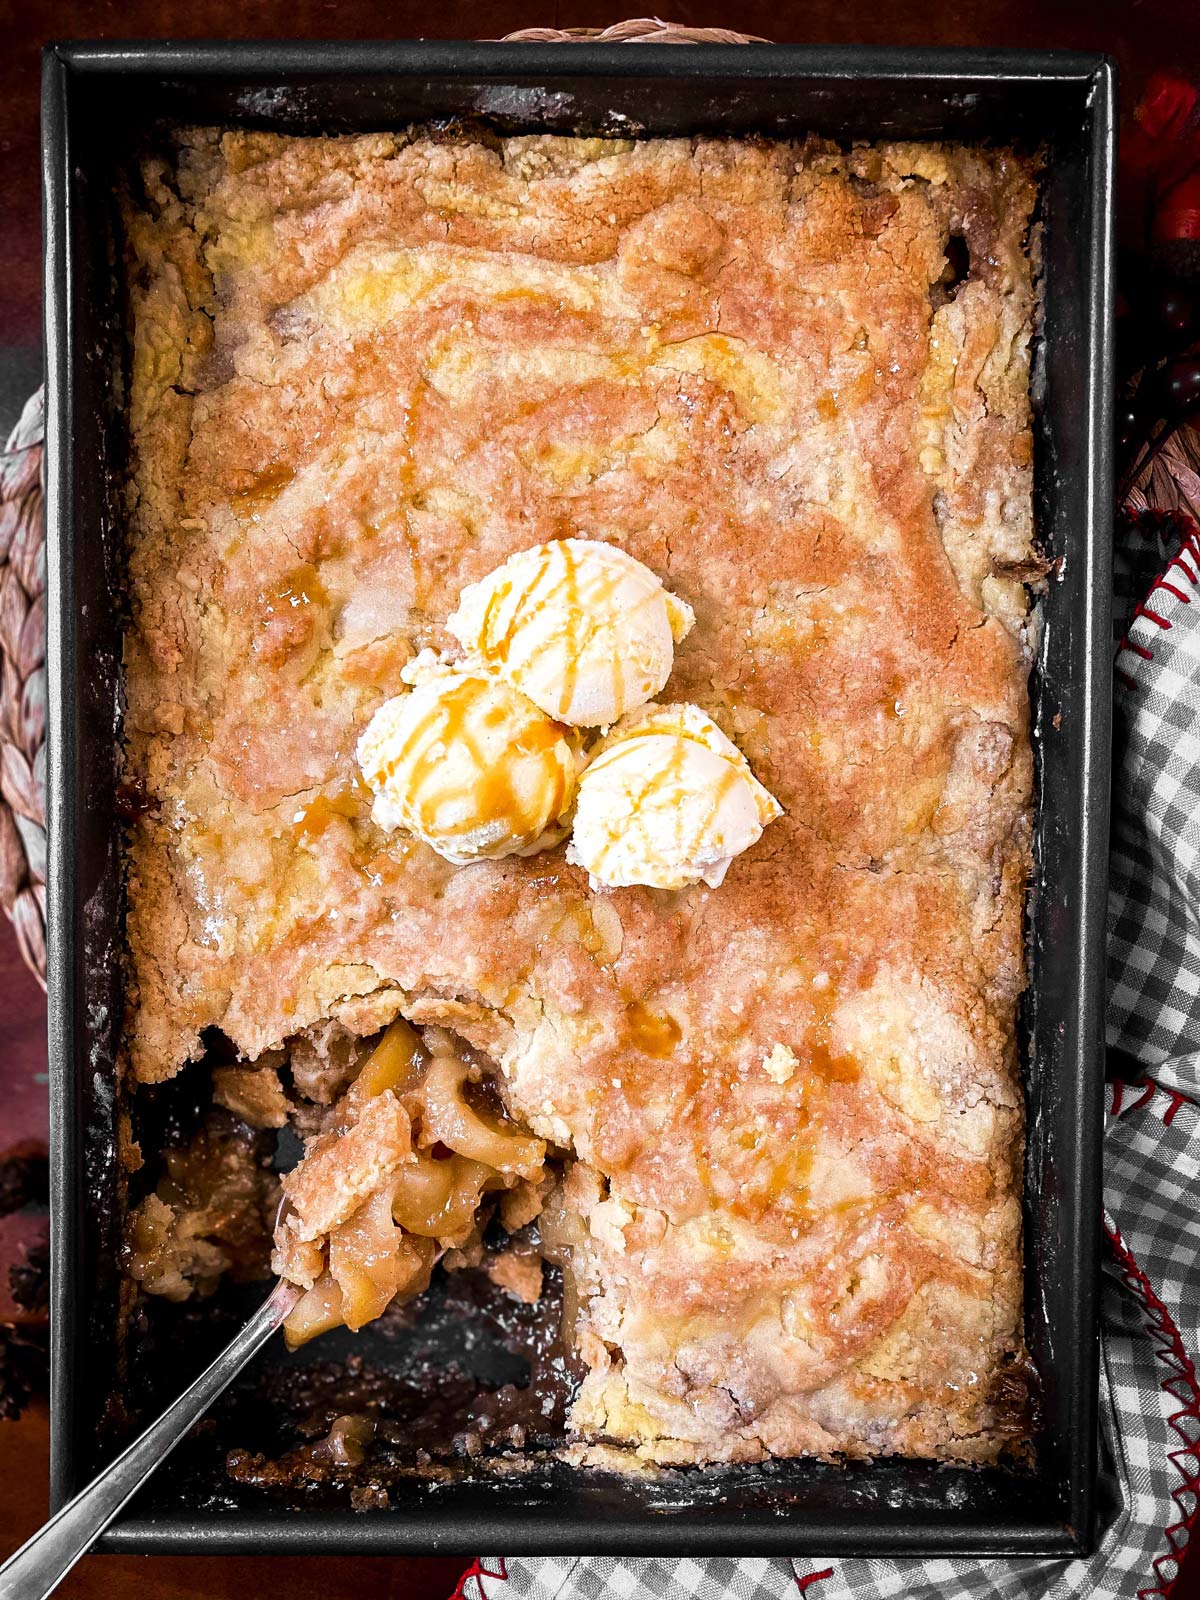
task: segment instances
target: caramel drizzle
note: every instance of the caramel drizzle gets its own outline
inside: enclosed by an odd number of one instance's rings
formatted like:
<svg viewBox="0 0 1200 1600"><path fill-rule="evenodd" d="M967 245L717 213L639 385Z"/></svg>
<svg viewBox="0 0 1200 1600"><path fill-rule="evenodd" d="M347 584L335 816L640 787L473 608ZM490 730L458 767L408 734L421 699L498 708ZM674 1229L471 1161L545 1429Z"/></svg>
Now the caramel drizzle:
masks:
<svg viewBox="0 0 1200 1600"><path fill-rule="evenodd" d="M518 634L550 607L561 606L559 622L531 647L524 665L530 671L551 652L561 651L563 662L557 712L564 716L572 706L578 681L580 649L571 647L582 642L588 618L606 609L625 578L638 575L617 563L595 562L593 575L585 585L581 580L579 558L564 539L539 547L537 570L521 592L501 632L497 617L514 592L513 579L507 578L494 590L485 609L481 637L485 654L507 666ZM609 659L614 705L623 706L627 682L624 665L617 651ZM640 604L651 603L658 591L650 590ZM597 541L600 549L610 548Z"/></svg>
<svg viewBox="0 0 1200 1600"><path fill-rule="evenodd" d="M860 1062L851 1053L834 1053L832 1037L833 1018L841 997L844 960L837 956L830 958L831 980L826 989L813 992L811 1017L802 1040L795 1045L800 1071L781 1092L799 1101L790 1108L796 1130L781 1151L765 1147L748 1182L732 1180L722 1157L713 1158L708 1140L737 1141L737 1134L726 1128L708 1129L708 1119L701 1113L695 1118L698 1126L692 1144L698 1179L713 1205L758 1225L773 1210L790 1225L807 1223L816 1215L807 1189L822 1118L822 1107L834 1085L853 1085L861 1078ZM728 1086L699 1077L690 1088L693 1098L705 1092L714 1096L728 1093ZM740 1148L755 1149L755 1145L743 1139ZM821 1209L838 1211L841 1201Z"/></svg>
<svg viewBox="0 0 1200 1600"><path fill-rule="evenodd" d="M277 498L295 477L295 468L277 459L254 476L248 485L231 496L231 504L248 509L268 504Z"/></svg>
<svg viewBox="0 0 1200 1600"><path fill-rule="evenodd" d="M625 1006L624 1030L629 1043L643 1054L657 1058L666 1058L672 1054L682 1035L680 1024L671 1015L654 1013L642 1001L634 1000Z"/></svg>
<svg viewBox="0 0 1200 1600"><path fill-rule="evenodd" d="M369 790L356 774L349 785L330 792L321 792L299 809L293 821L293 831L302 839L320 838L336 817L350 821L358 820L369 814L372 798Z"/></svg>
<svg viewBox="0 0 1200 1600"><path fill-rule="evenodd" d="M844 1053L835 1055L832 1050L832 1030L833 1016L839 997L839 990L836 983L831 983L814 1002L814 1016L801 1055L802 1064L826 1083L835 1082L850 1083L857 1082L860 1076L860 1065L854 1057ZM835 965L840 978L842 962L839 957Z"/></svg>
<svg viewBox="0 0 1200 1600"><path fill-rule="evenodd" d="M880 701L881 710L888 719L898 719L904 716L905 709L902 697L906 686L904 680L898 673L894 673L885 688Z"/></svg>
<svg viewBox="0 0 1200 1600"><path fill-rule="evenodd" d="M478 774L473 796L477 815L485 823L500 823L515 837L527 837L561 814L568 800L567 775L563 762L543 762L543 770L552 788L545 811L531 809L522 800L510 776L514 764L510 761L487 763L481 744L471 731L471 706L480 689L479 681L467 677L440 694L425 717L411 729L396 755L383 768L387 780L405 763L411 763L408 785L409 804L419 831L428 834L436 833L440 808L460 792L456 785L437 781L438 769L444 764L446 747L459 742L465 747ZM517 741L516 751L523 756L539 756L554 748L563 732L554 722L531 722ZM504 714L497 708L483 718L485 725L497 726Z"/></svg>
<svg viewBox="0 0 1200 1600"><path fill-rule="evenodd" d="M328 602L328 593L315 567L310 563L303 563L284 575L272 589L261 591L258 598L264 622L269 622L279 613L316 604L322 605Z"/></svg>
<svg viewBox="0 0 1200 1600"><path fill-rule="evenodd" d="M613 747L613 754L625 751L640 738L646 742L668 739L673 743L670 755L644 775L640 787L628 796L628 809L622 812L620 829L610 831L598 863L602 865L633 825L640 827L646 854L656 853L657 844L649 835L646 803L653 794L659 802L656 811L673 814L676 824L676 842L680 865L690 856L706 837L718 818L722 804L738 782L745 780L745 774L728 758L710 750L722 763L719 781L710 789L707 809L686 841L679 830L684 813L680 802L685 796L684 768L690 745L698 745L708 751L710 747L686 732L652 730L643 735L636 735ZM606 764L603 760L593 764L593 770Z"/></svg>

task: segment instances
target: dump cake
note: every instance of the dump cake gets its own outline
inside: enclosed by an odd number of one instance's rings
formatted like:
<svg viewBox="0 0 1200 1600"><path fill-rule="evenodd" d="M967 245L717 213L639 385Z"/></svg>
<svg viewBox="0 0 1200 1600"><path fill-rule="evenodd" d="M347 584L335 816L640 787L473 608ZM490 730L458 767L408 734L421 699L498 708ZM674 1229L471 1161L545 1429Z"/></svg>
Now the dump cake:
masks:
<svg viewBox="0 0 1200 1600"><path fill-rule="evenodd" d="M430 131L314 139L200 129L144 164L124 207L132 319L127 779L142 797L129 843L129 1064L136 1083L159 1083L222 1037L221 1114L305 1134L276 1264L310 1288L297 1337L366 1320L446 1266L481 1260L481 1226L493 1216L525 1243L492 1273L531 1294L531 1241L564 1272L564 1333L585 1369L568 1418L575 1459L687 1463L879 1452L992 1461L1025 1431L1010 1388L1022 1370L1020 1226L1022 1118L1016 1039L1031 798L1025 582L1036 571L1030 495L1031 165L1011 154L948 146L705 139L617 140ZM586 541L623 551L673 597L670 654L629 661L660 703L579 756L574 694L531 667L525 683L559 732L535 753L545 801L512 810L527 853L439 852L398 813L381 819L358 759L364 732L424 656L459 678L474 590L526 551ZM630 747L705 729L697 748L745 768L774 808L709 880L654 887L629 872L612 820Z"/></svg>

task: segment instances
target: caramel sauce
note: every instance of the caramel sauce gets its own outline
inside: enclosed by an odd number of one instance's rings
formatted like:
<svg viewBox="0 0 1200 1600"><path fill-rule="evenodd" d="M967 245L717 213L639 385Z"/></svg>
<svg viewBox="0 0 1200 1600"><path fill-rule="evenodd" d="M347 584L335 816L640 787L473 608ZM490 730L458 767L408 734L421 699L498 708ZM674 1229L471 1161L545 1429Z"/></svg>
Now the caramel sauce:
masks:
<svg viewBox="0 0 1200 1600"><path fill-rule="evenodd" d="M531 722L522 732L516 741L515 748L519 753L529 755L538 755L555 748L563 736L563 727L548 719L544 721ZM495 722L485 719L490 727L502 724L505 719L502 713Z"/></svg>
<svg viewBox="0 0 1200 1600"><path fill-rule="evenodd" d="M637 789L631 789L624 797L623 825L626 829L641 818L652 796L664 796L675 805L685 788L685 766L690 747L696 743L707 749L702 740L686 730L662 730L634 736L648 742L658 739L667 739L673 742L670 754L662 765L651 764ZM707 808L695 827L685 847L689 852L703 841L718 818L722 804L738 783L746 781L744 772L729 759L721 758L721 776L709 792ZM596 865L601 871L613 848L617 847L619 840L614 834L599 853Z"/></svg>
<svg viewBox="0 0 1200 1600"><path fill-rule="evenodd" d="M258 473L244 489L235 493L231 498L237 508L250 509L265 505L276 499L285 487L292 482L295 476L295 468L277 460Z"/></svg>
<svg viewBox="0 0 1200 1600"><path fill-rule="evenodd" d="M576 636L583 619L583 611L580 603L577 561L567 542L542 547L538 570L513 609L506 628L495 642L494 651L502 665L509 661L514 640L520 629L556 601L562 600L562 619L558 627L548 633L530 658L528 666L532 667L538 659L559 645L568 643ZM565 709L571 705L577 683L578 669L575 652L568 649L565 658L559 705ZM507 598L513 592L511 582L497 591L496 602ZM551 576L556 556L561 556L562 572L557 578Z"/></svg>
<svg viewBox="0 0 1200 1600"><path fill-rule="evenodd" d="M901 697L905 686L904 681L899 674L893 674L884 691L881 701L881 706L885 716L891 719L898 719L904 716L904 708Z"/></svg>
<svg viewBox="0 0 1200 1600"><path fill-rule="evenodd" d="M544 763L544 775L553 785L538 815L533 815L514 787L511 762L486 763L482 748L472 732L471 703L481 690L478 680L467 678L447 689L415 727L388 766L389 775L405 763L411 763L408 787L419 828L426 833L436 833L440 808L458 793L457 783L439 775L447 744L464 744L478 773L473 796L476 814L482 822L502 824L513 837L524 837L560 815L566 806L568 776L559 762ZM523 732L516 748L524 754L540 754L553 748L561 732L555 724L535 724Z"/></svg>
<svg viewBox="0 0 1200 1600"><path fill-rule="evenodd" d="M765 1121L734 1122L735 1084L717 1069L694 1075L688 1091L698 1104L689 1118L694 1123L693 1150L698 1181L715 1208L759 1225L770 1215L783 1227L807 1226L816 1214L810 1200L809 1183L825 1103L834 1086L859 1082L861 1066L852 1054L834 1051L831 1038L833 1017L839 1002L843 963L839 957L826 957L831 982L812 993L812 1015L804 1037L793 1045L800 1068L783 1090L784 1104Z"/></svg>
<svg viewBox="0 0 1200 1600"><path fill-rule="evenodd" d="M538 567L514 606L502 632L496 617L514 592L511 579L498 585L489 599L480 635L484 652L502 664L508 664L518 633L551 606L561 607L558 625L548 630L530 654L525 664L528 670L549 653L560 650L564 659L558 706L564 714L572 705L578 681L578 653L569 646L583 635L588 617L606 610L626 574L618 567L600 566L585 586L581 586L580 559L564 539L541 548ZM619 708L625 701L625 670L619 652L613 652L609 661L614 702Z"/></svg>
<svg viewBox="0 0 1200 1600"><path fill-rule="evenodd" d="M719 781L712 791L709 808L700 829L700 837L704 836L717 820L722 803L738 783L746 781L745 774L730 761L726 761Z"/></svg>
<svg viewBox="0 0 1200 1600"><path fill-rule="evenodd" d="M861 1071L858 1061L849 1054L834 1054L831 1048L831 1035L833 1015L837 1007L840 991L837 980L841 975L841 959L836 962L837 971L835 980L814 995L814 1018L801 1052L801 1062L816 1077L826 1083L852 1083L858 1081Z"/></svg>
<svg viewBox="0 0 1200 1600"><path fill-rule="evenodd" d="M653 1013L641 1001L630 1001L625 1008L624 1034L629 1043L643 1054L657 1058L666 1058L672 1054L682 1035L679 1023L670 1015Z"/></svg>
<svg viewBox="0 0 1200 1600"><path fill-rule="evenodd" d="M777 1206L790 1220L809 1217L807 1182L811 1172L813 1157L812 1139L803 1137L806 1127L799 1138L791 1143L782 1155L770 1162L760 1183L745 1186L733 1209L748 1220L759 1222L768 1211Z"/></svg>
<svg viewBox="0 0 1200 1600"><path fill-rule="evenodd" d="M302 563L288 573L272 588L260 592L259 599L262 620L267 624L276 617L311 605L325 605L328 601L328 593L312 563Z"/></svg>
<svg viewBox="0 0 1200 1600"><path fill-rule="evenodd" d="M316 838L322 836L335 817L353 821L369 815L372 801L370 793L357 773L349 786L327 793L322 791L300 809L293 820L293 831L302 838Z"/></svg>
<svg viewBox="0 0 1200 1600"><path fill-rule="evenodd" d="M832 1054L825 1040L819 1039L809 1045L807 1064L811 1071L826 1082L853 1083L859 1080L862 1070L856 1058L848 1054Z"/></svg>

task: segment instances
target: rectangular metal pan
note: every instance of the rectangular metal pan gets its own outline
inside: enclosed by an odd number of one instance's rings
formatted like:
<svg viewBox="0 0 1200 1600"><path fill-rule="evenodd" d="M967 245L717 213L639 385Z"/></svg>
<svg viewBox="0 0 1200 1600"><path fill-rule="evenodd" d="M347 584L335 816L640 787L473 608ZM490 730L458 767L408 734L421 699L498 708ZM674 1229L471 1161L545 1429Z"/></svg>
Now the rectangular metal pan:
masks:
<svg viewBox="0 0 1200 1600"><path fill-rule="evenodd" d="M1030 904L1031 984L1021 1023L1029 1134L1024 1196L1028 1343L1042 1377L1036 1468L1025 1474L894 1460L844 1467L801 1461L645 1482L555 1467L533 1477L408 1484L387 1509L358 1515L346 1504L272 1501L228 1483L219 1453L181 1455L145 1489L107 1536L106 1549L147 1552L461 1552L659 1554L1083 1553L1093 1542L1097 1449L1097 1299L1110 695L1110 314L1115 86L1112 64L1101 57L1043 53L768 47L571 46L423 43L177 44L52 45L44 72L50 753L49 1034L53 1105L53 1498L60 1506L116 1447L112 1398L126 1375L117 1372L118 1161L115 1068L122 1017L122 885L115 780L119 735L123 326L111 216L115 176L147 130L164 122L247 125L298 133L396 129L425 118L483 117L502 131L641 131L998 141L1043 151L1043 314L1036 360L1036 506L1039 535L1055 567L1041 606L1044 626L1033 685L1039 794L1036 881ZM205 1356L202 1344L179 1352L169 1377L180 1386Z"/></svg>

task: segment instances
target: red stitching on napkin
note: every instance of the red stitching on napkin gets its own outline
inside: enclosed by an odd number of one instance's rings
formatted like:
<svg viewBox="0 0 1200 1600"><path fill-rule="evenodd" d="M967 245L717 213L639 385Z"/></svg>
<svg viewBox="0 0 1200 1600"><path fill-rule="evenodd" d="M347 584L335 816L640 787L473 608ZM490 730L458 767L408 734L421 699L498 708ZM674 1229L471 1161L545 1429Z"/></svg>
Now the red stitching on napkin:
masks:
<svg viewBox="0 0 1200 1600"><path fill-rule="evenodd" d="M1165 1090L1164 1092L1168 1095L1170 1103L1163 1115L1163 1123L1168 1126L1172 1123L1178 1111L1183 1104L1188 1103L1188 1097L1176 1090Z"/></svg>
<svg viewBox="0 0 1200 1600"><path fill-rule="evenodd" d="M1153 622L1164 630L1169 630L1172 626L1171 622L1150 609L1147 604L1143 603L1137 606L1132 614L1131 621L1141 617ZM1160 577L1155 587L1157 592L1167 586Z"/></svg>
<svg viewBox="0 0 1200 1600"><path fill-rule="evenodd" d="M1170 1549L1152 1562L1157 1583L1137 1591L1137 1600L1167 1600L1178 1580L1180 1556L1187 1545L1200 1510L1200 1481L1195 1446L1182 1425L1185 1420L1200 1424L1200 1380L1173 1318L1125 1243L1118 1228L1105 1217L1105 1227L1121 1277L1146 1313L1157 1357L1171 1374L1160 1385L1163 1391L1183 1404L1168 1420L1185 1448L1167 1454L1183 1482L1171 1493L1180 1517L1163 1531ZM1175 1572L1167 1578L1165 1568L1173 1564ZM1185 1499L1193 1500L1191 1511L1186 1509Z"/></svg>
<svg viewBox="0 0 1200 1600"><path fill-rule="evenodd" d="M482 1570L478 1557L461 1575L455 1588L449 1600L467 1600L465 1593L465 1585L473 1578L477 1580L481 1574Z"/></svg>
<svg viewBox="0 0 1200 1600"><path fill-rule="evenodd" d="M1200 589L1200 580L1185 557L1190 557L1200 571L1200 531L1193 520L1184 513L1177 513L1173 519L1185 529L1179 550L1153 584L1143 601L1135 607L1130 618L1130 628L1140 617L1152 622L1163 630L1169 630L1174 624L1149 607L1156 593L1169 593L1184 604L1190 604L1190 596L1169 580L1171 572L1178 572L1195 589ZM1144 661L1154 661L1153 650L1130 638L1127 631L1117 646L1114 673L1127 689L1137 688L1137 680L1121 668L1120 659L1123 652L1129 652Z"/></svg>
<svg viewBox="0 0 1200 1600"><path fill-rule="evenodd" d="M480 1580L484 1575L505 1582L509 1576L503 1558L495 1558L499 1571L484 1565L481 1558L476 1558L468 1569L462 1574L449 1600L473 1600L473 1597L467 1595L465 1587L472 1578L476 1581L476 1592L479 1597L486 1597L486 1592Z"/></svg>
<svg viewBox="0 0 1200 1600"><path fill-rule="evenodd" d="M803 1594L813 1585L833 1576L834 1569L830 1567L817 1572L810 1573L806 1575L795 1574L796 1583L799 1591Z"/></svg>
<svg viewBox="0 0 1200 1600"><path fill-rule="evenodd" d="M1161 1095L1168 1103L1163 1113L1163 1122L1169 1126L1183 1104L1200 1105L1194 1098L1180 1091L1161 1085L1154 1079L1148 1076L1133 1083L1114 1081L1112 1085L1112 1102L1110 1108L1110 1115L1118 1116L1140 1109L1152 1101L1156 1095ZM1141 1090L1138 1098L1127 1105L1124 1100L1125 1090Z"/></svg>
<svg viewBox="0 0 1200 1600"><path fill-rule="evenodd" d="M504 1558L495 1558L497 1570L485 1565L481 1558L476 1558L468 1569L462 1574L450 1600L471 1600L465 1593L465 1586L472 1578L476 1579L478 1594L485 1597L487 1592L478 1580L485 1576L505 1581L509 1580ZM829 1567L821 1570L803 1575L793 1572L799 1593L804 1594L814 1585L832 1576L835 1568Z"/></svg>
<svg viewBox="0 0 1200 1600"><path fill-rule="evenodd" d="M1148 1079L1140 1086L1144 1090L1139 1098L1130 1109L1140 1109L1145 1105L1153 1100L1155 1094L1159 1092L1159 1087L1156 1081Z"/></svg>

